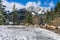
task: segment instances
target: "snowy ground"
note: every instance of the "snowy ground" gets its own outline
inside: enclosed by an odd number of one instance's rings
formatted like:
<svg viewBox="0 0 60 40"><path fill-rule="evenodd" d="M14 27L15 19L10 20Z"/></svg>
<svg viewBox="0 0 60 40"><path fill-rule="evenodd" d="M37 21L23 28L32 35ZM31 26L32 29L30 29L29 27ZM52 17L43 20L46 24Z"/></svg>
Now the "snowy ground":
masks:
<svg viewBox="0 0 60 40"><path fill-rule="evenodd" d="M60 40L60 36L59 35L47 30L39 28L33 27L0 27L0 40Z"/></svg>

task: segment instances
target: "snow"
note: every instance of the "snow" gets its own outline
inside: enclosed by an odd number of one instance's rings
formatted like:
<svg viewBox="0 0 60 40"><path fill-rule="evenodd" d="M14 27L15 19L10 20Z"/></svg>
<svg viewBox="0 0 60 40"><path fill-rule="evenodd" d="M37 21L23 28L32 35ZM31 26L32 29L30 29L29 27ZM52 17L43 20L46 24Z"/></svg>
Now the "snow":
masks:
<svg viewBox="0 0 60 40"><path fill-rule="evenodd" d="M0 40L60 40L60 35L55 33L41 28L31 27L0 27Z"/></svg>

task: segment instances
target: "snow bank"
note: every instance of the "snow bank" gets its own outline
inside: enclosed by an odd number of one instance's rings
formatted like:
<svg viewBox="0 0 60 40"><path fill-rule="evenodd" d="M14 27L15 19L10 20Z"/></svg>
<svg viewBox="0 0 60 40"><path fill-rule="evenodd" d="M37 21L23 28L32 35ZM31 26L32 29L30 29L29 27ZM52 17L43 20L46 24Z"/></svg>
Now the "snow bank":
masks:
<svg viewBox="0 0 60 40"><path fill-rule="evenodd" d="M60 35L47 30L41 28L31 27L0 27L0 40L60 40Z"/></svg>
<svg viewBox="0 0 60 40"><path fill-rule="evenodd" d="M39 29L39 31L43 31L42 32L45 37L49 37L55 39L56 40L60 40L60 35L55 33L51 31L40 28L36 28L37 32Z"/></svg>

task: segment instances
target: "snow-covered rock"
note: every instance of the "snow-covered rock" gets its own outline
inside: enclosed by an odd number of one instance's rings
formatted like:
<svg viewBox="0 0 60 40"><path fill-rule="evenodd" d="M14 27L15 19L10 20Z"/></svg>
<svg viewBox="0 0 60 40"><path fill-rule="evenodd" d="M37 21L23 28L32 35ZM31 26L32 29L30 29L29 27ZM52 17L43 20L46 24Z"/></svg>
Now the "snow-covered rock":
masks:
<svg viewBox="0 0 60 40"><path fill-rule="evenodd" d="M60 40L60 36L57 34L47 30L41 28L31 27L0 27L0 40Z"/></svg>

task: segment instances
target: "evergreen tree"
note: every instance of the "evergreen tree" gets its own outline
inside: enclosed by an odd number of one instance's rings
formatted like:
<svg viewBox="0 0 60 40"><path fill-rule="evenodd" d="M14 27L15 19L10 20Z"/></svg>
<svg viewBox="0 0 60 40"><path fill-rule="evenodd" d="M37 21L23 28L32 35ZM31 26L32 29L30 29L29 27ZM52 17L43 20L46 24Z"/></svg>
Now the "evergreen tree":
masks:
<svg viewBox="0 0 60 40"><path fill-rule="evenodd" d="M17 23L17 14L15 6L15 3L13 7L12 19L12 20L15 26Z"/></svg>
<svg viewBox="0 0 60 40"><path fill-rule="evenodd" d="M56 6L55 5L54 12L56 17L60 16L60 3L59 0Z"/></svg>
<svg viewBox="0 0 60 40"><path fill-rule="evenodd" d="M32 24L32 14L29 12L27 12L25 20L26 23L28 23Z"/></svg>
<svg viewBox="0 0 60 40"><path fill-rule="evenodd" d="M58 1L56 6L55 7L54 11L55 13L59 11L60 13L60 2Z"/></svg>
<svg viewBox="0 0 60 40"><path fill-rule="evenodd" d="M51 19L49 20L53 20L54 18L54 12L52 8L51 7L50 16Z"/></svg>
<svg viewBox="0 0 60 40"><path fill-rule="evenodd" d="M5 9L4 11L5 7L6 6L2 5L2 0L0 0L0 25L1 25L5 24L5 20L4 13Z"/></svg>
<svg viewBox="0 0 60 40"><path fill-rule="evenodd" d="M45 22L48 23L50 22L50 17L49 19L50 15L50 12L48 10L46 14L46 18Z"/></svg>
<svg viewBox="0 0 60 40"><path fill-rule="evenodd" d="M51 11L47 11L46 16L46 23L48 23L54 19L54 13L51 7Z"/></svg>

